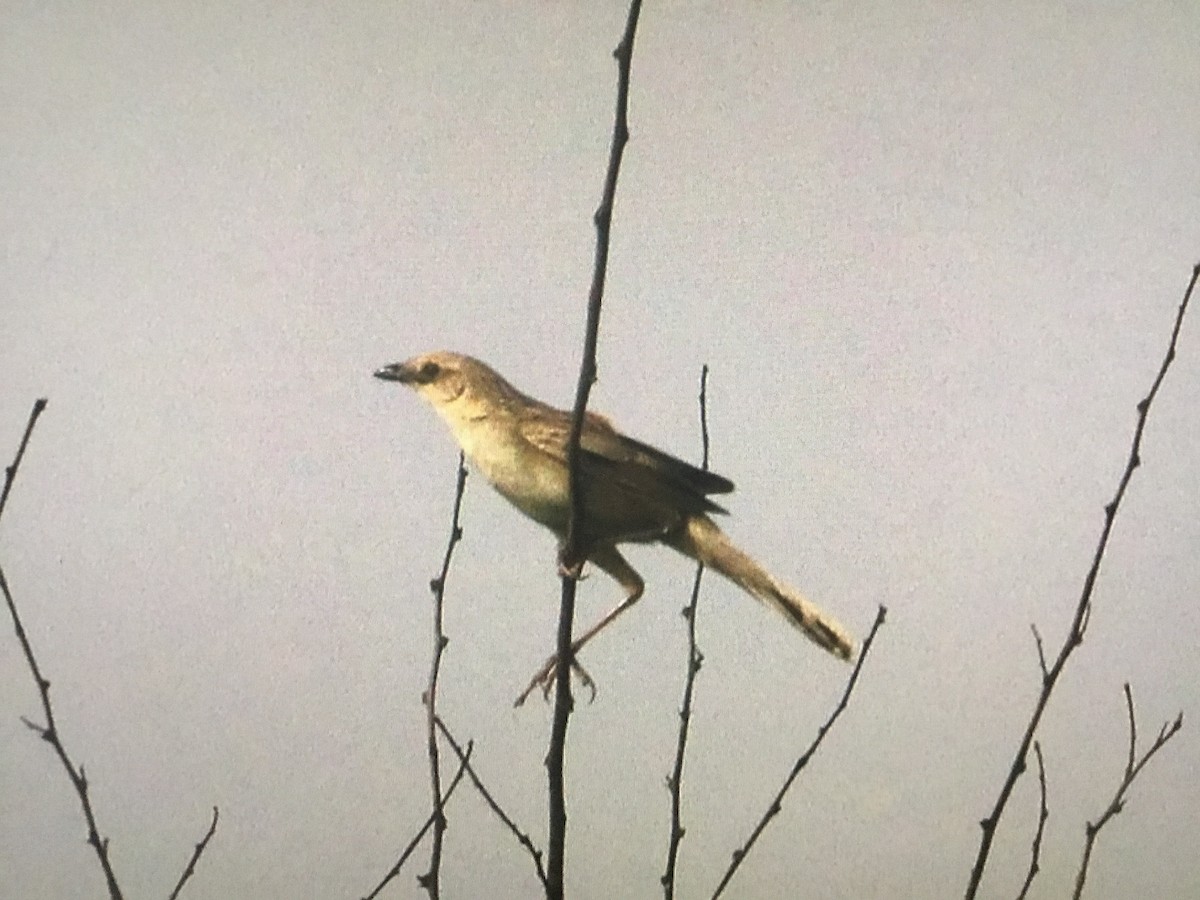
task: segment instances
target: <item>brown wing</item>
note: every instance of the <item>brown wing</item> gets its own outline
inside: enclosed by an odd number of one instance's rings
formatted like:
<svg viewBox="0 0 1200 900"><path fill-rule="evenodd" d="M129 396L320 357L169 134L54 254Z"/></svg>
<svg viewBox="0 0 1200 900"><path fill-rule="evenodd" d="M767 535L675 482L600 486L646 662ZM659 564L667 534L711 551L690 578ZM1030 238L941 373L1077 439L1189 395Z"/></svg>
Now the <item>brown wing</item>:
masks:
<svg viewBox="0 0 1200 900"><path fill-rule="evenodd" d="M586 506L585 516L590 531L614 539L652 539L677 526L686 516L707 513L724 513L723 509L707 498L706 494L730 492L734 486L729 480L691 465L652 447L620 434L604 418L588 414L581 441L581 462ZM520 433L532 446L565 464L570 421L565 413L554 411L558 415L533 417L521 423Z"/></svg>
<svg viewBox="0 0 1200 900"><path fill-rule="evenodd" d="M733 481L707 470L701 469L651 446L624 435L608 426L604 428L585 428L581 443L584 450L613 461L634 463L656 472L702 497L709 494L731 493L734 489Z"/></svg>

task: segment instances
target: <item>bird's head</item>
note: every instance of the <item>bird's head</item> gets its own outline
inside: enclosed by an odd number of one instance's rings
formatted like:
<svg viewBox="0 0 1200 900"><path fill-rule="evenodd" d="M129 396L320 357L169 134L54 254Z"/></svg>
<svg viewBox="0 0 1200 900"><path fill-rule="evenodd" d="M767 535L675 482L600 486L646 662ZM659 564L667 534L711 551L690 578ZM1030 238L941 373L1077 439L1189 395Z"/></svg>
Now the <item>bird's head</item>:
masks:
<svg viewBox="0 0 1200 900"><path fill-rule="evenodd" d="M409 386L435 407L440 407L455 401L470 389L470 364L476 361L458 354L444 351L436 351L417 356L401 363L394 363L381 368L374 372L375 377L389 381L395 381Z"/></svg>
<svg viewBox="0 0 1200 900"><path fill-rule="evenodd" d="M393 363L374 372L375 377L408 385L449 421L463 418L472 419L504 407L515 398L526 399L497 373L481 361L466 355L445 351L435 351L418 356L401 363Z"/></svg>

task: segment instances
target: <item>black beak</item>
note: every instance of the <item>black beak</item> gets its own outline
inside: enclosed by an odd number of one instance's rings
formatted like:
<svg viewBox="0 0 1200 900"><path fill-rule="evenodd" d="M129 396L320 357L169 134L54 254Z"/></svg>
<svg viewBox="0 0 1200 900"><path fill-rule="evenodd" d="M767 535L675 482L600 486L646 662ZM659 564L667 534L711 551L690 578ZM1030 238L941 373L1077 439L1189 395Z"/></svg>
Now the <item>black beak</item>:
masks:
<svg viewBox="0 0 1200 900"><path fill-rule="evenodd" d="M393 381L408 384L414 381L414 373L402 363L393 363L377 370L373 373L376 378L388 381Z"/></svg>

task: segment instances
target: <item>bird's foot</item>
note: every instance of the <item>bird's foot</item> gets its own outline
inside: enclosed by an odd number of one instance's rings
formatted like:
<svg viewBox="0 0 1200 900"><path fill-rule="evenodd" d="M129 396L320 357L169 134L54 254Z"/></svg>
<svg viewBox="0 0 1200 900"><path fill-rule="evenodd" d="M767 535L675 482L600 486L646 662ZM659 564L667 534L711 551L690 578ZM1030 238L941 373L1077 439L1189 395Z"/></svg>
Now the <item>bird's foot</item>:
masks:
<svg viewBox="0 0 1200 900"><path fill-rule="evenodd" d="M549 700L551 690L555 684L557 673L557 654L550 656L542 667L532 678L527 686L515 700L514 707L521 707L534 690L540 687L545 700ZM594 681L586 670L572 655L570 663L571 669L579 678L581 682L590 692L589 703L594 701L596 694L596 687Z"/></svg>
<svg viewBox="0 0 1200 900"><path fill-rule="evenodd" d="M583 569L585 560L581 560L572 564L560 559L558 566L558 575L561 577L567 577L577 581L583 580L587 577L583 574Z"/></svg>

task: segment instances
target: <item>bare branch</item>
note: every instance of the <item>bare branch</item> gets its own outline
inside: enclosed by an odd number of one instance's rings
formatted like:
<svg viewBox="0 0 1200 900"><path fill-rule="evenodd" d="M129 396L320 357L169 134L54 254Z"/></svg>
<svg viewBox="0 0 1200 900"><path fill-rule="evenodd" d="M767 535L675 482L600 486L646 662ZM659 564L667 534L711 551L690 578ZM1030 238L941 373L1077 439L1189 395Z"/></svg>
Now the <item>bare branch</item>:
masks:
<svg viewBox="0 0 1200 900"><path fill-rule="evenodd" d="M1047 803L1047 785L1042 751L1039 742L1035 741L1033 746L1038 765L1040 802L1038 823L1031 849L1031 858L1025 881L1018 896L1018 900L1025 900L1034 879L1040 870L1040 853L1045 827L1049 814Z"/></svg>
<svg viewBox="0 0 1200 900"><path fill-rule="evenodd" d="M177 883L169 896L169 900L177 900L185 884L192 876L197 863L215 832L219 815L218 807L214 805L212 817L208 830L200 842L196 844L193 852Z"/></svg>
<svg viewBox="0 0 1200 900"><path fill-rule="evenodd" d="M1049 677L1049 672L1045 655L1043 640L1035 624L1031 624L1031 629L1035 639L1041 673L1044 683Z"/></svg>
<svg viewBox="0 0 1200 900"><path fill-rule="evenodd" d="M681 798L683 767L690 724L695 681L703 661L703 655L698 648L696 636L696 624L700 589L704 568L703 564L698 564L689 603L682 611L687 622L688 642L688 661L674 764L667 783L671 798L671 823L666 868L661 880L666 900L673 900L675 889L675 874L679 847L685 833L681 820ZM709 464L709 439L706 390L709 366L703 364L700 379L699 407L702 447L701 467L707 471Z"/></svg>
<svg viewBox="0 0 1200 900"><path fill-rule="evenodd" d="M24 433L13 461L5 470L5 481L3 489L0 493L0 517L3 514L12 486L32 433L38 419L48 403L48 399L40 398L34 402Z"/></svg>
<svg viewBox="0 0 1200 900"><path fill-rule="evenodd" d="M573 703L570 688L570 675L573 661L572 638L576 583L587 550L580 546L582 507L579 486L579 446L587 403L596 375L596 352L600 314L606 275L610 232L618 174L628 136L627 109L633 47L641 4L640 0L632 0L623 37L614 54L619 65L616 110L608 164L601 202L594 216L597 238L592 281L589 297L583 354L578 381L567 453L570 508L568 529L561 553L562 579L560 615L557 633L556 693L551 737L547 755L549 822L549 863L547 895L552 900L561 900L563 893L566 821L565 790L563 765L568 721Z"/></svg>
<svg viewBox="0 0 1200 900"><path fill-rule="evenodd" d="M460 766L445 793L422 826L402 851L396 862L380 882L363 900L375 900L391 880L397 876L424 836L434 825L437 820L444 817L443 809L455 791L465 772L470 757L473 751L473 744L469 741L466 751L461 759Z"/></svg>
<svg viewBox="0 0 1200 900"><path fill-rule="evenodd" d="M782 810L782 801L798 776L815 754L826 736L847 706L877 633L885 621L887 608L881 605L873 625L864 641L857 661L840 700L830 716L819 729L816 737L806 750L800 755L786 779L744 845L733 853L731 862L713 895L714 900L721 895L768 824Z"/></svg>
<svg viewBox="0 0 1200 900"><path fill-rule="evenodd" d="M446 583L454 550L464 534L459 520L467 476L464 454L460 452L458 463L450 532L439 575L429 582L434 600L433 651L428 685L423 697L427 718L427 744L429 760L432 803L434 812L433 833L429 870L418 878L419 884L425 888L432 900L437 900L440 892L440 871L443 837L447 822L442 812L442 794L440 763L437 742L437 718L436 707L441 660L449 640L444 632L444 597Z"/></svg>
<svg viewBox="0 0 1200 900"><path fill-rule="evenodd" d="M1134 706L1130 684L1126 683L1124 687L1130 734L1127 761L1122 779L1110 803L1096 821L1087 823L1085 831L1085 843L1082 861L1078 871L1073 896L1076 900L1082 896L1092 853L1099 833L1109 821L1124 809L1125 795L1138 775L1153 756L1182 728L1183 717L1181 712L1173 722L1165 723L1149 749L1139 761L1136 754L1137 732Z"/></svg>
<svg viewBox="0 0 1200 900"><path fill-rule="evenodd" d="M532 858L539 879L545 887L548 879L542 862L543 852L537 849L528 834L520 829L494 798L485 786L474 769L467 760L467 756L440 717L436 721L439 729L459 759L464 763L468 776L489 807L526 850Z"/></svg>
<svg viewBox="0 0 1200 900"><path fill-rule="evenodd" d="M22 716L22 721L52 747L66 772L79 799L88 832L87 842L95 851L105 878L110 900L122 900L123 896L110 861L108 852L109 840L100 835L99 830L88 792L88 782L82 764L76 767L62 742L50 699L50 681L43 676L20 616L2 567L0 567L0 589L3 593L17 637L40 696L45 724L39 725ZM40 399L35 402L13 463L7 467L4 488L0 496L0 514L7 500L36 421L46 406L46 400Z"/></svg>
<svg viewBox="0 0 1200 900"><path fill-rule="evenodd" d="M964 897L970 900L976 896L991 849L997 826L1019 777L1025 771L1028 752L1041 719L1055 685L1073 651L1081 644L1090 620L1092 595L1117 514L1134 471L1140 464L1140 447L1149 411L1168 370L1175 357L1177 342L1190 299L1200 274L1200 264L1196 264L1178 309L1166 352L1149 392L1137 405L1137 420L1127 462L1114 496L1104 508L1105 516L1098 543L1077 604L1070 629L1054 663L1043 676L1042 688L1026 726L1011 766L991 811L981 822L981 842Z"/></svg>

